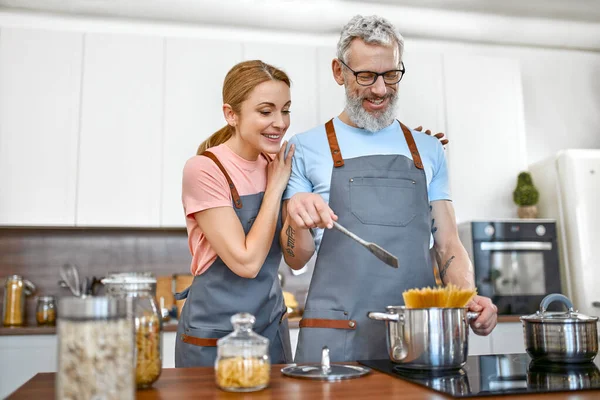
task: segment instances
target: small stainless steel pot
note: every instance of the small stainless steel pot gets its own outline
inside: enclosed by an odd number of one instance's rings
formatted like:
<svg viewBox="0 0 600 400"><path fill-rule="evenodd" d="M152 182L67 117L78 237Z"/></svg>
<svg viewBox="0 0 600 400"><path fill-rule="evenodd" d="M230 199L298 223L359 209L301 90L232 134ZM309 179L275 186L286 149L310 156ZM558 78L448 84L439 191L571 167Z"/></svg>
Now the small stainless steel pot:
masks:
<svg viewBox="0 0 600 400"><path fill-rule="evenodd" d="M401 368L435 370L458 369L465 365L468 354L468 344L469 320L477 318L480 313L468 312L466 308L436 308L408 309L403 306L386 306L387 313L377 312L369 312L368 315L370 319L385 321L387 326L387 343L389 358Z"/></svg>
<svg viewBox="0 0 600 400"><path fill-rule="evenodd" d="M591 362L597 354L598 350L597 317L592 317L580 314L573 310L573 305L568 298L560 294L550 294L543 299L540 305L540 309L534 314L520 318L523 325L526 352L536 361L571 363ZM548 312L547 307L554 301L561 301L567 308L567 312Z"/></svg>

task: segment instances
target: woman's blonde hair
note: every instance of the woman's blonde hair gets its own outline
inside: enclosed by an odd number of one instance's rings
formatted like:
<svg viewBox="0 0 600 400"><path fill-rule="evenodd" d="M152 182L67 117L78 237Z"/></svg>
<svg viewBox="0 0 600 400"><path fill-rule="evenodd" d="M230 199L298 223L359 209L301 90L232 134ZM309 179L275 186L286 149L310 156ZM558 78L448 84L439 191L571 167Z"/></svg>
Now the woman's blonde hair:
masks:
<svg viewBox="0 0 600 400"><path fill-rule="evenodd" d="M230 69L225 78L222 91L223 103L230 105L235 113L239 115L241 108L241 104L246 100L253 89L260 84L267 81L283 81L289 88L291 83L289 78L285 72L271 65L265 63L259 60L252 60L239 63ZM214 133L198 147L197 154L201 154L209 148L219 145L227 141L232 136L235 131L233 127L226 125Z"/></svg>

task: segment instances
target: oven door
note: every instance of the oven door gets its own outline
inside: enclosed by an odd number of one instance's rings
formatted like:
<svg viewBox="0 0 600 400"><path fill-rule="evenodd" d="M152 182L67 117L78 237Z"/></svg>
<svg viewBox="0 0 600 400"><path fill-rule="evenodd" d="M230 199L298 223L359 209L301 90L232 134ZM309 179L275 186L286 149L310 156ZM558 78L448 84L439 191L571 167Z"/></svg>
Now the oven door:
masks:
<svg viewBox="0 0 600 400"><path fill-rule="evenodd" d="M499 314L509 314L524 315L533 313L538 309L540 303L544 296L550 293L561 293L561 287L558 254L555 241L483 241L473 244L476 283L479 294L490 297L497 306Z"/></svg>

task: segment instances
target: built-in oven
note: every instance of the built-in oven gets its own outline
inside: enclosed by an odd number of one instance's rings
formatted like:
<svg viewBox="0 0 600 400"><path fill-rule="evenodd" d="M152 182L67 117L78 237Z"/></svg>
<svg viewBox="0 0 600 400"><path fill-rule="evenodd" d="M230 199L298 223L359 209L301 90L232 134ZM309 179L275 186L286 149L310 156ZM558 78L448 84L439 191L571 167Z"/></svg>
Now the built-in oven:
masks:
<svg viewBox="0 0 600 400"><path fill-rule="evenodd" d="M459 224L459 235L474 265L476 285L479 295L490 297L498 309L499 314L510 315L524 315L533 313L537 310L542 299L549 293L561 293L561 285L555 220L502 220L500 221L475 221ZM560 309L560 305L552 304L549 309Z"/></svg>

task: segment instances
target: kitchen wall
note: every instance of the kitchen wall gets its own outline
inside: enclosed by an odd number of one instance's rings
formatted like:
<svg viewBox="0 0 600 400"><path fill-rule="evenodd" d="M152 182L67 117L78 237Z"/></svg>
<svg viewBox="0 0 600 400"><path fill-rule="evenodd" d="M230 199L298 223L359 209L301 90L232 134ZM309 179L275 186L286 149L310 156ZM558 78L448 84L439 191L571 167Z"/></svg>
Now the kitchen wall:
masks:
<svg viewBox="0 0 600 400"><path fill-rule="evenodd" d="M334 54L337 35L326 33L304 33L254 29L45 15L0 11L0 105L0 115L4 113L4 123L0 121L1 180L12 194L34 192L25 182L34 182L41 174L65 176L60 190L49 187L48 207L27 224L99 226L183 226L178 192L181 165L203 138L222 124L218 110L221 80L229 66L242 59L263 58L287 70L296 84L292 90L295 105L290 134L309 128L337 114L343 105L343 91L330 79L329 63ZM447 152L458 220L516 216L510 194L516 174L532 162L545 158L564 148L599 148L600 96L596 79L600 66L600 52L590 50L477 43L410 36L406 34L406 58L408 72L400 90L399 116L412 127L421 124L433 130L446 132L451 141ZM50 32L62 46L50 46L40 58L29 59L29 73L41 81L26 80L18 83L10 71L21 73L20 58L35 41L36 29L39 35ZM62 150L44 170L17 167L27 155L43 158L55 132L68 138L69 152ZM15 211L6 197L0 204L11 217L2 224L19 225L19 207L28 202L28 209L34 208L35 195L19 196ZM52 84L70 87L58 100L35 88L47 86L56 74L37 69L42 63L65 79ZM124 204L122 216L105 207L109 191L111 204ZM6 117L29 107L34 114L11 119ZM208 68L209 81L197 77L199 68ZM113 187L98 185L98 181L115 181ZM117 123L127 108L129 121ZM113 72L120 78L107 83L106 78ZM112 162L102 164L109 150ZM62 35L69 35L67 50ZM123 46L105 50L121 41ZM145 168L132 166L148 161ZM19 131L26 125L26 137ZM137 207L143 198L145 209ZM141 54L131 55L131 47ZM123 138L124 130L133 137ZM179 96L175 103L168 99ZM162 146L162 155L155 153Z"/></svg>

